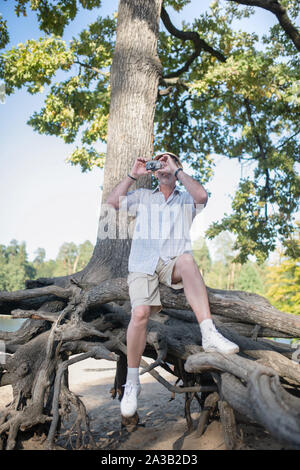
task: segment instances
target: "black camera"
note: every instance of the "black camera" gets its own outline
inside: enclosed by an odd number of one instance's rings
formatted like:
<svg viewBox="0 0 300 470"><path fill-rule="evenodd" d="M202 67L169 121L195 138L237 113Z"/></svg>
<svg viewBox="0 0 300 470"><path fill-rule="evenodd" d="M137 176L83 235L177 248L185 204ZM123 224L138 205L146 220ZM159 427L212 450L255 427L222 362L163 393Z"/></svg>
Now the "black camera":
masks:
<svg viewBox="0 0 300 470"><path fill-rule="evenodd" d="M161 162L153 160L146 162L146 170L156 171L157 170L163 168L163 166Z"/></svg>

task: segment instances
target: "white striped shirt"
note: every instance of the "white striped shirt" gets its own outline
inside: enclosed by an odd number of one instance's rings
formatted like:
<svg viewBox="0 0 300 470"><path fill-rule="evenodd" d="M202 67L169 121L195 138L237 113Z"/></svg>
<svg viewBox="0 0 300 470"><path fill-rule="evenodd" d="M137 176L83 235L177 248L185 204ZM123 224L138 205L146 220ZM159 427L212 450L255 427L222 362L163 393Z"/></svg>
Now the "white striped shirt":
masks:
<svg viewBox="0 0 300 470"><path fill-rule="evenodd" d="M130 253L128 263L128 271L154 274L159 258L161 258L165 264L172 258L186 252L192 253L192 248L189 231L194 218L204 206L203 204L196 204L189 192L179 190L175 184L175 188L167 200L158 187L153 190L144 188L140 188L136 190L128 192L122 199L120 205L120 210L128 210L129 214L136 214L136 218Z"/></svg>

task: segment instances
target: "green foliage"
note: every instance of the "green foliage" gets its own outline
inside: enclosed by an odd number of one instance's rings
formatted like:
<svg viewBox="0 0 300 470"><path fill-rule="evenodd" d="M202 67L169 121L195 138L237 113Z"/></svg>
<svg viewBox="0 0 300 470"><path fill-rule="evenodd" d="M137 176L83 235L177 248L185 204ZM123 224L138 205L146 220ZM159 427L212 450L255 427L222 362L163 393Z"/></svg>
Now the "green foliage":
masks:
<svg viewBox="0 0 300 470"><path fill-rule="evenodd" d="M25 281L31 279L60 276L72 274L84 268L90 260L93 250L93 244L89 241L85 241L84 243L77 245L73 243L65 243L61 246L58 254L55 260L45 260L46 256L45 248L38 248L35 253L36 255L32 263L28 261L25 242L19 244L16 240L12 240L8 246L0 245L0 291L13 291L25 288Z"/></svg>
<svg viewBox="0 0 300 470"><path fill-rule="evenodd" d="M216 237L214 241L215 251L215 257L217 261L221 261L223 264L228 266L234 259L236 252L234 248L234 243L232 235L227 231L221 233Z"/></svg>
<svg viewBox="0 0 300 470"><path fill-rule="evenodd" d="M221 262L217 261L212 264L210 271L204 276L204 280L206 285L212 288L219 289L227 289L229 275L229 271L227 267ZM199 269L201 269L201 265L198 264Z"/></svg>
<svg viewBox="0 0 300 470"><path fill-rule="evenodd" d="M105 156L103 153L98 152L93 148L76 148L76 149L67 160L69 162L73 165L80 165L83 172L90 171L93 167L104 168Z"/></svg>
<svg viewBox="0 0 300 470"><path fill-rule="evenodd" d="M46 254L46 252L44 248L38 248L35 252L36 256L33 262L37 266L39 266L43 264L45 260Z"/></svg>
<svg viewBox="0 0 300 470"><path fill-rule="evenodd" d="M42 38L38 41L31 40L10 49L1 55L0 64L0 77L6 82L6 94L10 94L17 88L25 86L30 93L42 92L45 85L51 85L53 78L58 70L74 72L75 68L80 71L63 82L53 84L45 100L45 107L39 112L35 112L28 122L39 133L59 136L67 143L72 143L76 138L80 129L82 129L82 141L84 145L82 149L77 149L67 160L74 164L80 164L83 171L90 170L93 166L104 167L103 155L91 145L100 140L106 143L109 106L109 76L108 69L111 65L116 24L115 18L100 18L81 33L79 39L73 39L69 46L61 39L54 36Z"/></svg>
<svg viewBox="0 0 300 470"><path fill-rule="evenodd" d="M50 278L55 276L56 264L57 263L53 260L48 260L50 261L44 261L42 264L35 266L35 263L34 265L36 269L36 278Z"/></svg>
<svg viewBox="0 0 300 470"><path fill-rule="evenodd" d="M203 277L205 276L208 271L209 273L210 267L211 269L212 262L208 248L203 237L200 237L200 238L193 242L193 255L200 270Z"/></svg>
<svg viewBox="0 0 300 470"><path fill-rule="evenodd" d="M9 36L7 28L7 23L3 18L1 14L0 15L0 49L4 48L9 41Z"/></svg>
<svg viewBox="0 0 300 470"><path fill-rule="evenodd" d="M50 92L45 101L46 106L42 109L40 113L34 113L28 122L34 129L40 133L61 136L67 144L75 141L79 128L87 122L91 122L91 126L96 125L97 113L97 104L98 102L97 91L84 90L84 82L80 76L75 76L58 85L53 85ZM90 129L89 139L87 130L83 142L92 141L94 133Z"/></svg>
<svg viewBox="0 0 300 470"><path fill-rule="evenodd" d="M181 11L183 7L190 3L191 0L164 0L163 5L165 7L170 6L176 11Z"/></svg>
<svg viewBox="0 0 300 470"><path fill-rule="evenodd" d="M65 242L60 248L57 256L55 260L45 260L46 251L42 248L38 248L36 252L36 256L32 264L33 264L37 278L42 277L53 277L73 274L86 266L91 257L93 250L93 244L89 241L85 241L84 243L77 245L72 242Z"/></svg>
<svg viewBox="0 0 300 470"><path fill-rule="evenodd" d="M234 30L231 25L236 18L252 15L253 9L244 8L231 3L224 8L217 0L211 4L211 10L199 16L191 26L184 24L181 29L195 31L216 50L222 52L227 61L223 62L203 51L186 73L182 74L174 92L159 101L156 114L156 149L165 148L185 156L186 160L196 173L203 184L212 176L212 152L252 164L253 177L241 181L233 199L231 215L227 215L219 222L212 224L206 234L211 239L226 229L237 236L235 248L239 250L236 260L244 263L251 253L262 263L274 248L278 239L288 250L288 241L295 228L293 214L297 211L300 187L296 166L299 162L300 150L299 142L300 80L299 54L288 38L280 43L282 36L277 36L276 47L271 46L275 31L266 34L263 41L267 46L262 48L257 35ZM192 49L190 41L183 41L161 32L160 53L165 76L184 65L190 56ZM299 4L292 2L286 6L294 19L299 10ZM282 49L286 51L283 56Z"/></svg>
<svg viewBox="0 0 300 470"><path fill-rule="evenodd" d="M239 275L234 285L237 290L245 291L259 294L264 295L264 286L262 276L257 265L249 261L246 264L242 265Z"/></svg>
<svg viewBox="0 0 300 470"><path fill-rule="evenodd" d="M39 248L35 251L36 256L32 263L35 269L36 273L36 278L51 277L53 277L53 275L55 268L56 264L54 260L45 261L46 256L46 252L44 248Z"/></svg>
<svg viewBox="0 0 300 470"><path fill-rule="evenodd" d="M267 202L265 188L260 186L256 181L253 182L248 179L243 179L240 183L233 200L232 207L234 211L231 215L225 215L222 221L213 223L207 231L206 234L209 238L213 238L224 230L228 230L237 236L235 248L240 250L235 260L244 263L250 253L255 255L259 263L263 262L269 253L275 249L277 238L281 239L282 243L286 250L290 250L290 238L294 232L295 227L291 222L291 214L297 210L298 199L300 194L299 176L293 171L289 174L281 174L277 171L270 183L268 190L268 198ZM268 204L272 204L277 209L270 214L267 213Z"/></svg>
<svg viewBox="0 0 300 470"><path fill-rule="evenodd" d="M29 93L43 92L44 85L49 85L59 68L63 70L68 70L74 60L72 52L66 48L65 42L53 36L42 38L39 40L29 40L24 43L12 48L1 55L0 68L0 78L5 81L7 95L9 95L21 87L26 86Z"/></svg>
<svg viewBox="0 0 300 470"><path fill-rule="evenodd" d="M256 293L262 295L265 293L265 279L267 267L265 265L261 267L255 263L248 261L245 265L234 261L235 250L234 249L234 241L228 232L223 232L214 240L214 259L213 261L203 236L193 242L193 254L197 264L206 284L213 288L228 290L233 289Z"/></svg>
<svg viewBox="0 0 300 470"><path fill-rule="evenodd" d="M179 154L194 172L194 177L204 185L214 175L215 153L251 166L252 175L241 180L232 200L232 215L225 214L222 220L211 225L206 235L212 238L227 230L235 235L236 260L244 264L250 255L254 255L259 263L263 262L279 240L285 248L285 253L294 256L296 248L291 241L295 225L294 216L296 212L300 188L296 165L299 161L300 63L297 49L278 23L260 38L255 34L235 29L237 21L251 16L255 10L237 3L214 0L204 13L197 15L192 24L182 23L181 30L196 32L218 55L203 50L184 72L179 72L191 57L195 47L190 40L183 41L164 32L160 32L158 51L165 79L178 76L173 84L171 93L160 96L157 103L154 126L154 152L163 149ZM64 28L73 21L82 8L92 9L100 7L100 0L15 0L16 15L26 15L27 8L36 11L40 27L46 36L37 41L30 40L4 51L0 58L0 79L5 81L7 95L24 86L31 93L39 93L45 85L48 92L43 109L33 114L28 122L38 132L59 136L67 143L74 143L81 131L81 143L67 160L87 171L95 166L103 168L105 156L97 148L98 141L106 143L109 106L109 69L112 62L116 31L116 18L98 18L68 44L63 39ZM297 0L281 0L294 24L299 16L300 5ZM179 12L191 0L166 0L163 5ZM0 46L6 46L8 39L6 22L0 18L0 30L4 35ZM67 77L55 83L57 72L66 71Z"/></svg>
<svg viewBox="0 0 300 470"><path fill-rule="evenodd" d="M280 257L280 261L268 267L267 272L267 279L266 277L267 289L266 296L277 308L283 311L296 314L300 314L300 224L298 224L298 229L294 240L295 244L298 248L297 255L292 258L284 254L282 250L278 250Z"/></svg>
<svg viewBox="0 0 300 470"><path fill-rule="evenodd" d="M58 35L62 35L66 26L75 18L79 10L80 5L85 8L90 10L101 5L101 0L51 0L15 0L16 2L15 11L18 17L21 15L26 16L26 8L28 4L32 10L37 12L37 18L38 18L41 30L49 34L53 33Z"/></svg>
<svg viewBox="0 0 300 470"><path fill-rule="evenodd" d="M84 268L88 262L91 257L93 249L93 245L88 241L87 241L77 246L77 245L72 242L70 243L65 243L61 246L55 263L55 267L53 272L53 276L60 276L73 274L78 271Z"/></svg>
<svg viewBox="0 0 300 470"><path fill-rule="evenodd" d="M0 290L11 291L22 289L25 287L25 280L34 278L36 274L35 268L27 260L26 246L24 242L20 244L15 240L12 240L8 246L0 245Z"/></svg>

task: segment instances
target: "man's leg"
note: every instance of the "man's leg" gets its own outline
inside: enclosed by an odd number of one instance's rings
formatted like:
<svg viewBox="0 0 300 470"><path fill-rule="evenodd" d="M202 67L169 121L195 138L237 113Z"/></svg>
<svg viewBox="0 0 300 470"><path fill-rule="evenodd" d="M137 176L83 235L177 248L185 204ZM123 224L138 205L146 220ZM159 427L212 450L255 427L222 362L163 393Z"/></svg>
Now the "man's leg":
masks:
<svg viewBox="0 0 300 470"><path fill-rule="evenodd" d="M142 355L144 351L146 343L146 329L151 310L151 306L145 305L141 305L132 309L132 316L127 331L127 361L128 363L127 376L124 393L121 403L121 414L125 417L131 417L136 413L137 407L137 398L141 390L139 379L139 367Z"/></svg>
<svg viewBox="0 0 300 470"><path fill-rule="evenodd" d="M178 257L174 266L172 276L172 282L175 283L182 281L184 288L184 292L187 300L195 314L199 324L206 319L211 318L209 303L206 288L202 276L196 263L192 255L188 253L186 253Z"/></svg>
<svg viewBox="0 0 300 470"><path fill-rule="evenodd" d="M150 314L151 306L145 305L141 305L136 307L132 310L132 314L130 322L127 331L127 353L128 367L133 368L139 368L141 358L145 348L146 342L146 328Z"/></svg>
<svg viewBox="0 0 300 470"><path fill-rule="evenodd" d="M174 266L172 274L172 283L176 283L182 281L186 298L189 304L194 312L200 326L202 337L202 345L205 351L217 351L227 353L236 353L239 349L237 345L222 336L215 328L211 315L206 288L201 274L192 254L186 253L178 257Z"/></svg>

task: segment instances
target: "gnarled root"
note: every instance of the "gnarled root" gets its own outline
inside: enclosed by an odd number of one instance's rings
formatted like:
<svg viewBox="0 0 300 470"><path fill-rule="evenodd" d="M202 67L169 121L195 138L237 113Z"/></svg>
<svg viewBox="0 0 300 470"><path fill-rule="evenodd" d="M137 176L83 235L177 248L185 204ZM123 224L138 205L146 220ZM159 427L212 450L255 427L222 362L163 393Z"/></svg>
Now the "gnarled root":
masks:
<svg viewBox="0 0 300 470"><path fill-rule="evenodd" d="M287 443L296 448L300 448L300 399L287 392L280 383L279 377L274 370L238 355L227 356L216 353L207 354L201 353L189 357L185 365L186 370L194 373L209 369L222 371L227 373L221 373L219 387L225 399L229 404L233 408L260 424L281 442Z"/></svg>
<svg viewBox="0 0 300 470"><path fill-rule="evenodd" d="M190 412L192 399L196 399L202 410L198 427L198 435L202 433L211 414L216 407L215 393L218 392L219 410L228 449L236 447L233 410L239 412L249 421L255 422L263 426L278 439L296 447L300 447L299 410L300 378L298 365L291 360L293 351L290 347L270 341L260 339L260 335L300 337L300 320L295 316L279 312L261 297L246 293L208 289L211 310L216 324L221 333L239 345L241 353L229 356L215 353L203 353L201 333L183 293L161 285L160 290L163 309L159 315L150 319L147 326L147 343L144 355L154 360L151 365L142 360L143 373L148 372L172 394L185 393L185 414L189 431L193 425ZM53 449L61 421L68 415L68 409L75 408L77 417L69 432L68 445L73 446L74 432L77 437L75 446L79 448L95 446L88 424L88 417L82 401L71 392L63 379L69 366L88 357L103 358L115 361L120 356L112 397L122 398L122 386L126 379L127 357L125 333L130 319L130 306L128 302L128 286L125 278L109 279L98 285L83 286L74 278L58 285L45 283L34 284L34 288L14 293L0 293L0 306L16 318L27 318L26 322L17 333L0 333L0 339L4 340L9 354L0 372L0 385L12 384L14 399L10 408L0 416L0 435L4 437L3 446L10 450L15 447L19 432L39 424L47 424L50 428L47 439L47 447ZM175 386L171 384L155 370L159 365L170 372L178 379ZM179 379L183 381L183 386L176 386ZM138 415L133 421L138 422Z"/></svg>

